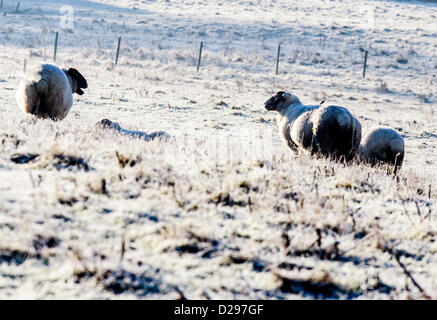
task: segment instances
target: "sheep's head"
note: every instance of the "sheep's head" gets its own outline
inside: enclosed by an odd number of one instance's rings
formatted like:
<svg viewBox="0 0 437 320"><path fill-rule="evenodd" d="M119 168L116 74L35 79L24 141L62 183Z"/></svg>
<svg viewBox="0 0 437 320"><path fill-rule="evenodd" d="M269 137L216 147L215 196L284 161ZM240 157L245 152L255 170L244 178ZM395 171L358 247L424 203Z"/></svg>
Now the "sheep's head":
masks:
<svg viewBox="0 0 437 320"><path fill-rule="evenodd" d="M80 89L85 89L88 87L86 79L81 75L79 71L73 68L69 68L71 69L68 69L67 74L71 79L72 87L72 92L81 95L85 94L83 93L85 92Z"/></svg>
<svg viewBox="0 0 437 320"><path fill-rule="evenodd" d="M103 119L97 123L97 125L104 129L114 129L120 131L121 129L120 125L116 122L112 122L111 120L105 118Z"/></svg>
<svg viewBox="0 0 437 320"><path fill-rule="evenodd" d="M266 110L271 111L273 111L282 112L280 111L295 103L300 103L299 99L294 95L291 94L284 91L279 91L273 96L265 102L265 106Z"/></svg>

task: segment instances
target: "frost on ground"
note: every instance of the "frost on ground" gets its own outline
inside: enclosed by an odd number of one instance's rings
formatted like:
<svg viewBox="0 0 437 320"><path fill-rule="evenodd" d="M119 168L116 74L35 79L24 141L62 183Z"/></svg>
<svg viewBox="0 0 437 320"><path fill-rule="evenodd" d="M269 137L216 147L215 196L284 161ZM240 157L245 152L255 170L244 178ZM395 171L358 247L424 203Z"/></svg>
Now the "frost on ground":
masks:
<svg viewBox="0 0 437 320"><path fill-rule="evenodd" d="M372 299L437 298L437 193L436 178L437 149L436 82L437 55L436 5L428 2L368 1L308 1L291 4L287 1L53 1L21 1L19 10L8 0L0 19L0 298L169 299ZM274 116L263 109L264 100L281 88L294 93L306 104L326 103L347 106L365 127L384 124L399 130L407 142L404 165L397 178L387 174L390 169L343 165L291 153L280 143ZM68 117L60 122L33 119L22 114L15 104L15 93L24 63L51 62L55 30L59 32L58 65L77 68L89 81L89 90L77 99ZM127 129L145 131L165 130L175 138L168 142L146 142L94 126L105 117ZM74 25L69 29L60 29L61 5L73 5ZM363 50L370 50L366 79L362 79ZM200 71L195 73L199 43L205 41ZM114 67L115 51L119 34L122 38L119 64ZM277 44L282 50L278 76L274 74ZM369 10L375 14L373 24L362 23Z"/></svg>

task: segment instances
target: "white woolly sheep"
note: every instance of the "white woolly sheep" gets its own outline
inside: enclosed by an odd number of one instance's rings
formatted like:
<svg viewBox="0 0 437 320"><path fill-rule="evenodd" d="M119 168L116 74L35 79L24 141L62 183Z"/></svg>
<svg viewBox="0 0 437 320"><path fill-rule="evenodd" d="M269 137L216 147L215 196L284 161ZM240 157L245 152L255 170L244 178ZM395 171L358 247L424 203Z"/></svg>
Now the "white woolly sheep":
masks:
<svg viewBox="0 0 437 320"><path fill-rule="evenodd" d="M72 68L67 70L58 68L57 66L47 64L43 64L37 66L33 71L28 73L25 78L20 83L16 97L19 108L24 112L43 118L49 118L53 120L61 120L65 118L73 105L73 92L83 96L84 92L81 89L87 88L87 81L76 69Z"/></svg>
<svg viewBox="0 0 437 320"><path fill-rule="evenodd" d="M111 120L107 119L103 119L96 124L99 126L105 129L112 129L124 135L139 139L143 139L147 141L150 141L156 139L161 139L159 140L167 141L171 139L171 135L163 131L159 131L153 132L149 134L141 131L130 130L124 129L116 122L112 122Z"/></svg>
<svg viewBox="0 0 437 320"><path fill-rule="evenodd" d="M365 130L359 149L359 159L363 162L374 166L378 164L387 163L395 166L394 174L402 165L404 157L404 139L397 131L389 127L383 126L376 126Z"/></svg>
<svg viewBox="0 0 437 320"><path fill-rule="evenodd" d="M352 160L356 155L361 139L361 125L357 119L345 108L337 106L333 106L323 107L319 105L311 106L303 105L296 96L286 92L280 91L265 102L265 108L269 111L279 111L278 122L281 137L284 143L294 151L298 151L302 149L310 151L312 155L317 154L336 160Z"/></svg>

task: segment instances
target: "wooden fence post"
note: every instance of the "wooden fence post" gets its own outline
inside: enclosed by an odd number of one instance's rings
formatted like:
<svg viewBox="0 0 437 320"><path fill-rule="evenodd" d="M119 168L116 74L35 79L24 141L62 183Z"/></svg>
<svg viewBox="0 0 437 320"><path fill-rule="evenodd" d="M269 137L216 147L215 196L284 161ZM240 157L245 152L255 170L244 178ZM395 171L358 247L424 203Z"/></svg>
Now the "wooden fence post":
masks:
<svg viewBox="0 0 437 320"><path fill-rule="evenodd" d="M277 54L276 67L276 75L278 75L279 66L280 52L281 46L279 43L278 48Z"/></svg>
<svg viewBox="0 0 437 320"><path fill-rule="evenodd" d="M199 55L197 67L197 73L199 70L201 61L202 53L203 46L203 42L202 40L200 44Z"/></svg>
<svg viewBox="0 0 437 320"><path fill-rule="evenodd" d="M121 41L121 36L119 36L118 41L117 49L116 54L116 56L115 65L119 64L118 63L119 56Z"/></svg>
<svg viewBox="0 0 437 320"><path fill-rule="evenodd" d="M366 49L365 54L364 60L363 71L363 78L365 78L366 71L367 65L368 52Z"/></svg>
<svg viewBox="0 0 437 320"><path fill-rule="evenodd" d="M58 43L59 36L59 32L56 32L55 42L54 47L54 53L53 60L56 62L57 51Z"/></svg>

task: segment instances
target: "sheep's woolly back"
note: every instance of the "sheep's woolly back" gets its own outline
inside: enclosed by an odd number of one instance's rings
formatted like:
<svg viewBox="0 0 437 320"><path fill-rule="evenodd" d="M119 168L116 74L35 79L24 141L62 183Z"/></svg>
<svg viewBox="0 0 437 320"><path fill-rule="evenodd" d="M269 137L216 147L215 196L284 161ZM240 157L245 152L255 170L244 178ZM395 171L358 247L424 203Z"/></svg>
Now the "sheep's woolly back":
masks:
<svg viewBox="0 0 437 320"><path fill-rule="evenodd" d="M389 127L383 126L377 126L367 129L364 135L359 150L360 160L371 165L375 165L378 163L388 163L394 165L401 166L403 162L405 150L404 138L395 130Z"/></svg>
<svg viewBox="0 0 437 320"><path fill-rule="evenodd" d="M25 76L19 85L16 97L18 106L23 112L33 114L40 117L60 120L64 119L70 110L73 104L72 89L67 75L59 68L53 65L43 64L32 68Z"/></svg>
<svg viewBox="0 0 437 320"><path fill-rule="evenodd" d="M321 107L312 113L310 120L313 124L313 128L314 140L320 152L323 156L339 160L343 157L348 161L353 159L357 153L361 139L361 125L359 122L346 108L338 106L329 106L327 107Z"/></svg>

